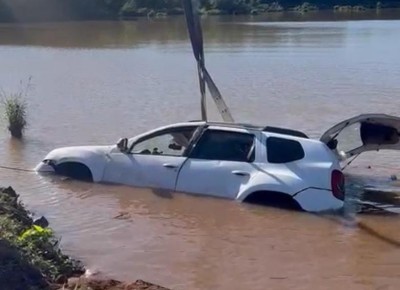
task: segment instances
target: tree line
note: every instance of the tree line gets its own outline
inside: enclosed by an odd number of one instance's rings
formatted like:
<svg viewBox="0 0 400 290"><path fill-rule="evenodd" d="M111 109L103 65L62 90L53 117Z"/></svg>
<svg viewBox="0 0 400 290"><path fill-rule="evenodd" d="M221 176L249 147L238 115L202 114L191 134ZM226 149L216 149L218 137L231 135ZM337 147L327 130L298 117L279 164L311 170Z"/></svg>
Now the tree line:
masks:
<svg viewBox="0 0 400 290"><path fill-rule="evenodd" d="M69 20L96 19L112 19L128 17L167 15L183 14L181 0L0 0L0 21L34 21ZM295 10L306 12L310 10L325 9L339 9L343 6L349 8L356 6L363 9L388 8L400 7L400 0L308 0L282 0L278 1L270 0L198 0L200 3L200 12L206 14L254 14L268 12L274 12L288 10Z"/></svg>

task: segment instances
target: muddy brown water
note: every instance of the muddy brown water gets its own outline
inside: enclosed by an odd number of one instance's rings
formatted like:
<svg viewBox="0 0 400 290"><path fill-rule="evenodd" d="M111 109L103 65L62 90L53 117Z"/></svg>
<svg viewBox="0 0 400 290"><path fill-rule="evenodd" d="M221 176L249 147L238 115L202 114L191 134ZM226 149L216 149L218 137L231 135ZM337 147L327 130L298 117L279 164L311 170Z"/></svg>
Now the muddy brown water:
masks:
<svg viewBox="0 0 400 290"><path fill-rule="evenodd" d="M358 199L398 212L398 181L390 181L390 175L400 174L400 154L395 152L366 153L346 169L349 181L394 190L385 194L373 192L363 195L358 186L350 186L347 210L351 218L321 216L242 204L230 201L176 194L164 195L150 190L108 185L80 183L23 172L0 170L0 184L11 184L22 196L30 210L47 216L58 235L62 236L62 245L66 252L82 259L91 269L122 280L142 279L176 289L397 289L400 281L400 216L378 213L358 214L354 201ZM89 144L112 144L123 135L128 137L167 123L199 118L199 96L195 67L182 18L122 22L97 22L0 25L0 87L5 91L17 91L20 81L32 76L32 85L27 98L29 106L29 127L25 139L21 142L10 140L7 130L0 131L0 165L31 168L50 150L59 146ZM364 16L375 20L337 21L337 16L313 14L307 18L298 16L294 19L271 19L263 17L209 18L204 20L207 65L237 120L248 122L297 128L316 138L336 122L360 113L377 112L400 115L400 23L397 14ZM212 118L219 118L210 99L209 104Z"/></svg>

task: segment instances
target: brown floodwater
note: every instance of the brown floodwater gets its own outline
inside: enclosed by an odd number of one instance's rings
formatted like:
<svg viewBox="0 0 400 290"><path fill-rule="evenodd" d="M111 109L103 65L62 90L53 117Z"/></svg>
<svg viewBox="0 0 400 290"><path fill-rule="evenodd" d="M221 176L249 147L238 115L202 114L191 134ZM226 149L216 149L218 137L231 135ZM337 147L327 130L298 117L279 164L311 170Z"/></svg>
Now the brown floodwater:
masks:
<svg viewBox="0 0 400 290"><path fill-rule="evenodd" d="M387 211L400 212L398 190L400 182L391 180L390 176L400 174L400 154L396 152L373 152L361 156L346 169L349 187L345 215L323 216L249 205L219 199L195 197L181 194L163 195L150 190L108 185L82 183L37 175L33 173L0 169L0 185L11 185L20 193L25 204L38 215L46 215L58 235L62 237L61 244L67 253L82 259L90 269L123 280L143 279L176 289L397 289L400 279L400 216L370 209L361 214L359 203L367 203ZM163 124L199 118L200 114L196 69L182 17L172 19L140 20L128 22L89 22L0 25L0 88L6 92L16 92L32 76L32 85L27 94L29 125L23 142L11 140L3 122L0 134L0 165L31 169L53 148L72 145L112 144L123 136L129 137ZM310 14L289 18L274 16L240 17L212 17L204 19L206 64L237 121L297 128L316 138L335 123L356 114L376 112L399 115L400 101L400 22L395 14L382 13L347 19L333 15ZM220 118L209 100L210 114L214 120ZM372 186L391 190L386 193L372 190ZM369 193L363 193L362 186L371 187Z"/></svg>

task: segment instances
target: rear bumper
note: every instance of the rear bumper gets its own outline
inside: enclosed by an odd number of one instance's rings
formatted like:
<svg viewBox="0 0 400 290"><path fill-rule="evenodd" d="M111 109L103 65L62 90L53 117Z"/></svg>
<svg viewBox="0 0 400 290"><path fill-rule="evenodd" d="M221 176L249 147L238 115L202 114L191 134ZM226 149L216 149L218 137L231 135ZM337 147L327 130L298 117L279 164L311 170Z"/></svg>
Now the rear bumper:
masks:
<svg viewBox="0 0 400 290"><path fill-rule="evenodd" d="M341 209L344 205L344 201L338 199L333 195L332 191L328 190L312 188L307 189L302 191L294 195L293 197L305 211L316 212L331 210L336 210Z"/></svg>

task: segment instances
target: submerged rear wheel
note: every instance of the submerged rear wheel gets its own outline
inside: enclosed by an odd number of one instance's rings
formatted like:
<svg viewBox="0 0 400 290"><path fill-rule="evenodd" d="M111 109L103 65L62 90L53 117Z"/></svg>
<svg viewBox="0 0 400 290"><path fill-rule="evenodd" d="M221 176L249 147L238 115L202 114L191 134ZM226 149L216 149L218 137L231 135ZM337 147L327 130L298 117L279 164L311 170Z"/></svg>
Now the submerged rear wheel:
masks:
<svg viewBox="0 0 400 290"><path fill-rule="evenodd" d="M251 194L245 198L244 202L248 203L275 207L294 210L302 210L302 209L298 202L289 195L284 193L279 192L265 191L258 191Z"/></svg>
<svg viewBox="0 0 400 290"><path fill-rule="evenodd" d="M89 168L85 165L81 163L77 162L67 162L59 164L55 168L55 172L60 175L72 178L73 179L84 181L93 181L92 173L91 172Z"/></svg>

